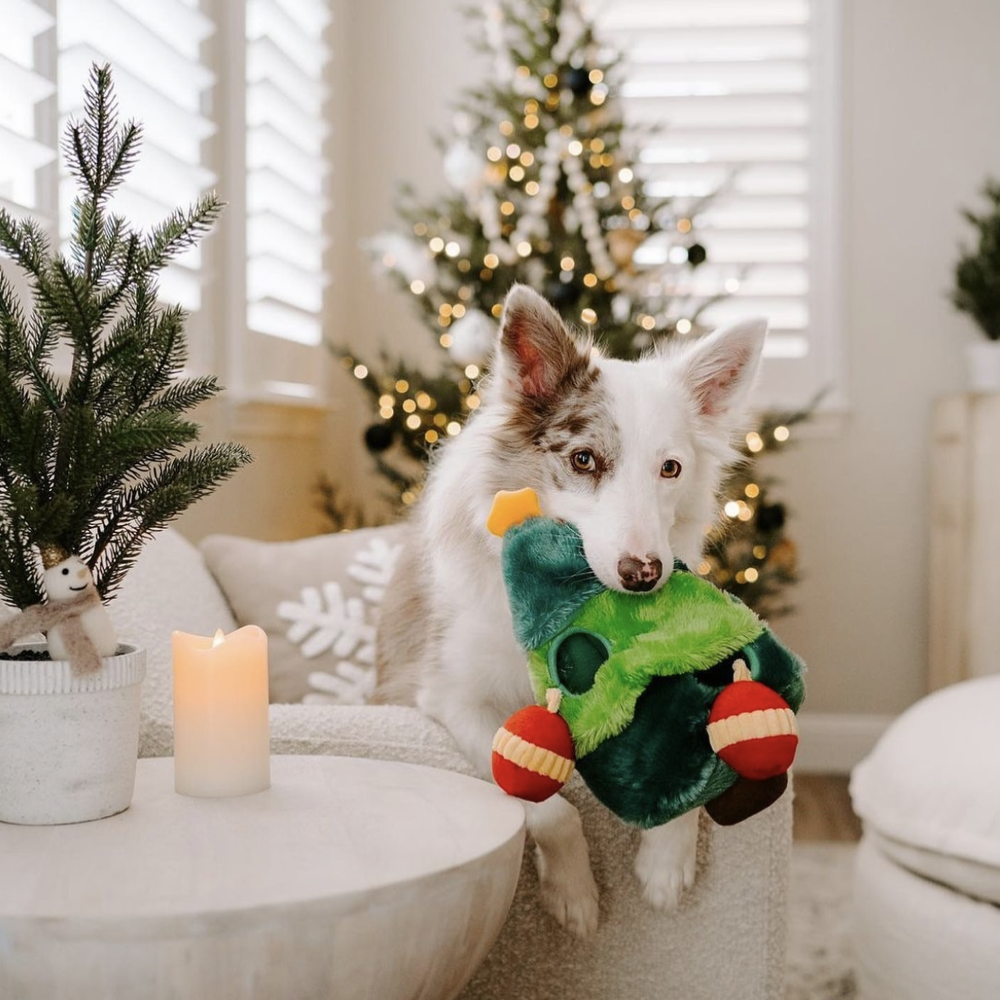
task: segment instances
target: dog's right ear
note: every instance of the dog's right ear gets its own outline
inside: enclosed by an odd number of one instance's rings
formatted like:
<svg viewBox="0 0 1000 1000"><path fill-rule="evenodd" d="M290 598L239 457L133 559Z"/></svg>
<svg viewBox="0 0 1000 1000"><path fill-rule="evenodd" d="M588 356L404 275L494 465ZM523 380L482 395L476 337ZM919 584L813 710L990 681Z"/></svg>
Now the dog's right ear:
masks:
<svg viewBox="0 0 1000 1000"><path fill-rule="evenodd" d="M498 358L504 383L521 395L541 401L553 397L562 386L584 372L589 367L589 353L574 340L556 311L545 299L527 286L515 283L507 294L502 314Z"/></svg>

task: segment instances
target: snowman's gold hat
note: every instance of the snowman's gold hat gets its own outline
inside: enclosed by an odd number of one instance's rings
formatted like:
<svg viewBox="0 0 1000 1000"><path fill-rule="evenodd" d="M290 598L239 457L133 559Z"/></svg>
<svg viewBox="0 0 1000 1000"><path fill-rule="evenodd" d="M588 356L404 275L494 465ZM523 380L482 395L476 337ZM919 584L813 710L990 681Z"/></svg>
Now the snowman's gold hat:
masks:
<svg viewBox="0 0 1000 1000"><path fill-rule="evenodd" d="M49 569L57 565L67 559L71 555L62 546L54 542L41 542L36 544L39 552L45 569Z"/></svg>

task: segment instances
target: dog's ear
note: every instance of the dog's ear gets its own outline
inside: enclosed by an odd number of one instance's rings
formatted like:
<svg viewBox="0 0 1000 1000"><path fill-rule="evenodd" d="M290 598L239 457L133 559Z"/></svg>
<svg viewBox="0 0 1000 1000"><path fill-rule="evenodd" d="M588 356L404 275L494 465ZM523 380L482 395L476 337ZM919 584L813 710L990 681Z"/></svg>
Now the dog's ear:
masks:
<svg viewBox="0 0 1000 1000"><path fill-rule="evenodd" d="M498 358L504 382L523 395L538 400L549 399L565 384L586 370L589 364L589 352L575 341L552 306L537 293L525 285L515 284L507 294L502 312Z"/></svg>
<svg viewBox="0 0 1000 1000"><path fill-rule="evenodd" d="M756 379L763 345L767 330L767 320L755 318L717 330L694 343L688 351L684 371L685 381L701 414L709 418L722 417L740 412Z"/></svg>

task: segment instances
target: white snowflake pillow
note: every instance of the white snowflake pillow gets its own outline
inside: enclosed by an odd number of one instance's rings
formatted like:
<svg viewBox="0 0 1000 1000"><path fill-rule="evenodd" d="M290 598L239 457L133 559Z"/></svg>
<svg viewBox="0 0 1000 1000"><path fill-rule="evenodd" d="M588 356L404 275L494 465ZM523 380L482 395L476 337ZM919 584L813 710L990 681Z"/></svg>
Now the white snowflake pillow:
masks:
<svg viewBox="0 0 1000 1000"><path fill-rule="evenodd" d="M380 603L400 550L406 528L399 524L283 542L265 542L225 535L210 536L201 543L201 551L240 624L258 624L268 635L270 700L288 702L302 701L359 704L368 700L375 686L374 639Z"/></svg>

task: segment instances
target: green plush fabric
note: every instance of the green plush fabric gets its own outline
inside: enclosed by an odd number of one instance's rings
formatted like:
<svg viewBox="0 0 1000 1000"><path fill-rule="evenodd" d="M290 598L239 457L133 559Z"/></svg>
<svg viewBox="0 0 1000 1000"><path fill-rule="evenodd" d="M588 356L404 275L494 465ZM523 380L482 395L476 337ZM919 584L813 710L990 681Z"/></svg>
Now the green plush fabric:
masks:
<svg viewBox="0 0 1000 1000"><path fill-rule="evenodd" d="M536 516L508 529L503 537L503 570L513 617L515 636L523 649L535 649L566 627L583 604L604 589L586 561L580 536L575 526Z"/></svg>
<svg viewBox="0 0 1000 1000"><path fill-rule="evenodd" d="M765 629L761 622L746 606L736 602L707 582L686 571L674 571L660 590L650 594L628 594L605 590L585 602L572 620L572 629L603 637L609 648L608 665L597 670L592 688L584 693L567 692L560 712L570 725L578 756L584 756L607 738L620 732L632 719L636 701L654 677L676 675L709 668L757 638ZM547 687L563 687L554 661L561 635L531 652L529 660L536 697L542 702Z"/></svg>
<svg viewBox="0 0 1000 1000"><path fill-rule="evenodd" d="M659 825L728 791L740 777L712 751L706 728L711 706L721 690L733 681L733 663L739 657L747 663L753 678L776 690L796 712L803 700L802 666L749 608L678 564L664 585L654 593L632 594L606 590L587 566L578 532L570 525L538 516L511 529L504 535L504 572L518 640L526 651L534 693L543 704L546 690L555 686L564 694L558 713L566 720L574 740L578 770L598 799L628 822L644 827Z"/></svg>

